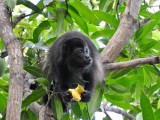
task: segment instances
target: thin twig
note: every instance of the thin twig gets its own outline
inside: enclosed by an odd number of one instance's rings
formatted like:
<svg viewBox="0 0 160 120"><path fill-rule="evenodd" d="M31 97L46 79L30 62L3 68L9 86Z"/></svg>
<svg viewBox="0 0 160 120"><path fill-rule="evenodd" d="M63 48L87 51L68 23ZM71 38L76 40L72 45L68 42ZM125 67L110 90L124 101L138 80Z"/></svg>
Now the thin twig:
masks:
<svg viewBox="0 0 160 120"><path fill-rule="evenodd" d="M158 73L160 76L160 71L156 65L154 64L152 64L155 69Z"/></svg>
<svg viewBox="0 0 160 120"><path fill-rule="evenodd" d="M110 111L115 113L120 114L126 117L130 120L133 120L134 118L135 117L125 111L121 110L121 109L110 106L107 106L103 109L106 111Z"/></svg>
<svg viewBox="0 0 160 120"><path fill-rule="evenodd" d="M25 15L24 13L17 17L16 18L12 24L12 26L14 29L17 24L19 22L24 18L32 15L36 13L37 12L32 12L32 13Z"/></svg>
<svg viewBox="0 0 160 120"><path fill-rule="evenodd" d="M15 19L15 20L12 24L13 29L17 24L19 22L26 17L30 16L38 12L34 11L34 12L30 12L32 13L26 15L23 13ZM51 6L54 2L55 1L49 3L49 4L45 6L41 9L39 10L43 11L44 8Z"/></svg>
<svg viewBox="0 0 160 120"><path fill-rule="evenodd" d="M118 0L116 6L116 11L118 20L120 20L119 13L119 7L120 3L119 0Z"/></svg>
<svg viewBox="0 0 160 120"><path fill-rule="evenodd" d="M68 0L65 0L66 6L66 10L65 19L67 17L68 13Z"/></svg>
<svg viewBox="0 0 160 120"><path fill-rule="evenodd" d="M144 19L138 22L137 24L137 28L139 28L143 26L145 24L150 21L150 18L145 18L147 19Z"/></svg>

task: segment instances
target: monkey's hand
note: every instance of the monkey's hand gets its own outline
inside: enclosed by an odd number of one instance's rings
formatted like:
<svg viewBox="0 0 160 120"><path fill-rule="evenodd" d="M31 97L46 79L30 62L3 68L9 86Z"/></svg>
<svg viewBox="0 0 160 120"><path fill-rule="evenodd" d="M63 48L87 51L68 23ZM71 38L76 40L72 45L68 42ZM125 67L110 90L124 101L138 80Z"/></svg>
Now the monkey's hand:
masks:
<svg viewBox="0 0 160 120"><path fill-rule="evenodd" d="M68 92L64 92L63 97L63 99L67 102L71 102L72 100L72 95L67 91Z"/></svg>
<svg viewBox="0 0 160 120"><path fill-rule="evenodd" d="M80 101L81 99L81 94L85 92L84 88L80 85L79 85L74 89L68 89L68 92L71 94L73 98L71 98L75 101Z"/></svg>
<svg viewBox="0 0 160 120"><path fill-rule="evenodd" d="M84 91L86 92L82 93L81 97L81 101L84 102L89 102L91 98L91 92L86 90Z"/></svg>

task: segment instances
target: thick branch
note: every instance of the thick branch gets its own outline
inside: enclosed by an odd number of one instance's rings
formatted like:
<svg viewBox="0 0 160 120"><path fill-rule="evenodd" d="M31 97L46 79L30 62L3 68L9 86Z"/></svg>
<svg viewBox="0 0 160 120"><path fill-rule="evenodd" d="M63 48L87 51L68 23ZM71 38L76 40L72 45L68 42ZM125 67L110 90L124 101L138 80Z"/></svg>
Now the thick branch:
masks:
<svg viewBox="0 0 160 120"><path fill-rule="evenodd" d="M9 56L10 72L10 81L9 92L8 103L7 107L6 120L20 120L21 108L22 99L23 87L23 65L22 58L21 45L20 41L16 38L12 30L12 27L10 21L9 14L8 14L9 12L7 8L6 1L4 0L0 0L0 36L1 36L7 50L8 56Z"/></svg>
<svg viewBox="0 0 160 120"><path fill-rule="evenodd" d="M104 64L106 66L104 67L106 71L115 70L125 69L129 68L133 68L141 64L156 64L160 63L160 58L155 56L151 57L145 58L140 58L125 62L112 63Z"/></svg>
<svg viewBox="0 0 160 120"><path fill-rule="evenodd" d="M31 74L30 74L26 72L25 71L24 82L24 88L23 93L24 91L23 96L23 98L27 97L30 93L31 95L31 90L30 89L31 83L29 83L29 80L34 78L33 77ZM37 115L39 115L40 109L41 111L42 106L37 103L38 102L33 102L33 103L29 105L29 107L31 110L33 112Z"/></svg>
<svg viewBox="0 0 160 120"><path fill-rule="evenodd" d="M31 110L33 112L37 115L39 116L39 120L56 120L53 118L52 111L53 110L47 109L46 110L47 107L43 105L38 104L37 102L34 102L30 104L29 107ZM25 75L24 79L25 77L24 82L24 88L23 92L24 90L23 98L27 97L30 93L31 95L32 90L31 92L30 87L32 83L29 82L29 80L33 80L33 76L30 74L26 72L25 71Z"/></svg>
<svg viewBox="0 0 160 120"><path fill-rule="evenodd" d="M137 27L138 22L136 20L138 16L139 11L142 0L128 0L127 6L124 13L119 25L119 26L115 33L109 41L104 50L102 51L101 56L103 62L108 62L106 63L112 62L116 59L121 51L124 47L126 43L127 43L129 39L138 28Z"/></svg>

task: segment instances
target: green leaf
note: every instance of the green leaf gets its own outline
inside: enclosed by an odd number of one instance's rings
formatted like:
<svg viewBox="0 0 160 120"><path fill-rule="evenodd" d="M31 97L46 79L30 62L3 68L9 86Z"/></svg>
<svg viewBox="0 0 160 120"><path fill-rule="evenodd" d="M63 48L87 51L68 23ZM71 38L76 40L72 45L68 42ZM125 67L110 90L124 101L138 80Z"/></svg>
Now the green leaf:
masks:
<svg viewBox="0 0 160 120"><path fill-rule="evenodd" d="M3 86L10 84L9 83L9 82L3 79L0 79L0 85Z"/></svg>
<svg viewBox="0 0 160 120"><path fill-rule="evenodd" d="M29 114L29 119L27 120L39 120L37 115L34 113L29 109L27 109L27 113Z"/></svg>
<svg viewBox="0 0 160 120"><path fill-rule="evenodd" d="M157 12L153 14L152 13L151 19L154 19L158 21L156 22L160 21L160 11Z"/></svg>
<svg viewBox="0 0 160 120"><path fill-rule="evenodd" d="M41 10L38 8L40 7L38 7L29 1L27 0L17 0L17 4L22 4L27 7L38 13L41 13Z"/></svg>
<svg viewBox="0 0 160 120"><path fill-rule="evenodd" d="M64 23L66 11L63 9L60 8L56 10L57 16L57 36L61 35L64 31Z"/></svg>
<svg viewBox="0 0 160 120"><path fill-rule="evenodd" d="M0 77L4 74L5 70L5 65L4 61L0 58Z"/></svg>
<svg viewBox="0 0 160 120"><path fill-rule="evenodd" d="M152 73L157 76L159 76L159 73L158 72L153 66L149 65L145 65L145 69L147 72L147 73L151 75Z"/></svg>
<svg viewBox="0 0 160 120"><path fill-rule="evenodd" d="M47 45L51 45L52 44L56 41L57 37L53 37L53 38L48 39L46 42Z"/></svg>
<svg viewBox="0 0 160 120"><path fill-rule="evenodd" d="M124 109L132 109L132 107L129 102L123 101L112 100L109 96L105 95L105 97L107 100L108 101L115 105L120 107Z"/></svg>
<svg viewBox="0 0 160 120"><path fill-rule="evenodd" d="M24 70L25 70L31 74L36 77L41 77L42 75L41 70L38 68L31 66L24 66Z"/></svg>
<svg viewBox="0 0 160 120"><path fill-rule="evenodd" d="M110 89L109 93L105 94L111 99L117 101L125 101L130 97L130 93L122 93L124 94L118 93L113 91L113 93Z"/></svg>
<svg viewBox="0 0 160 120"><path fill-rule="evenodd" d="M6 92L7 94L9 87L9 85L0 85L0 90Z"/></svg>
<svg viewBox="0 0 160 120"><path fill-rule="evenodd" d="M112 2L114 2L114 0L100 0L100 2L99 9L103 11L105 11Z"/></svg>
<svg viewBox="0 0 160 120"><path fill-rule="evenodd" d="M34 48L29 48L27 51L26 55L30 58L35 58L36 53L36 49Z"/></svg>
<svg viewBox="0 0 160 120"><path fill-rule="evenodd" d="M0 50L3 50L4 49L4 45L2 39L0 37ZM2 57L2 52L1 54L1 59Z"/></svg>
<svg viewBox="0 0 160 120"><path fill-rule="evenodd" d="M5 95L0 93L0 113L4 112L5 108L6 110L7 104L7 96L5 96Z"/></svg>
<svg viewBox="0 0 160 120"><path fill-rule="evenodd" d="M22 103L22 107L27 107L28 106L33 102L34 102L39 99L43 97L46 93L46 91L41 87L36 88L30 95L29 95L24 99Z"/></svg>
<svg viewBox="0 0 160 120"><path fill-rule="evenodd" d="M74 7L79 13L79 14L91 23L96 25L100 24L99 23L97 16L95 16L95 14L86 6L81 2L77 0L76 0L73 2L68 3L73 6L71 7Z"/></svg>
<svg viewBox="0 0 160 120"><path fill-rule="evenodd" d="M154 114L155 116L155 120L159 120L160 118L160 109L159 109L157 110L156 111Z"/></svg>
<svg viewBox="0 0 160 120"><path fill-rule="evenodd" d="M38 119L37 115L33 113L30 109L26 109L22 111L21 116L21 120L38 120Z"/></svg>
<svg viewBox="0 0 160 120"><path fill-rule="evenodd" d="M74 10L76 9L71 6L70 5L68 10L74 20L76 21L77 25L79 25L80 28L87 34L88 34L88 27L85 21L82 17L80 17L77 11L78 10Z"/></svg>
<svg viewBox="0 0 160 120"><path fill-rule="evenodd" d="M153 39L158 41L160 37L160 33L157 29L156 31L152 31L152 35Z"/></svg>
<svg viewBox="0 0 160 120"><path fill-rule="evenodd" d="M21 120L29 120L29 115L27 111L26 113L25 109L23 112L22 110L21 116Z"/></svg>
<svg viewBox="0 0 160 120"><path fill-rule="evenodd" d="M71 105L71 109L72 109L74 114L80 119L82 117L82 113L80 107L78 103L73 104Z"/></svg>
<svg viewBox="0 0 160 120"><path fill-rule="evenodd" d="M82 114L83 120L90 120L90 117L88 113L89 112L87 108L88 107L85 107L82 112Z"/></svg>
<svg viewBox="0 0 160 120"><path fill-rule="evenodd" d="M91 39L96 39L102 37L110 37L114 34L115 30L111 29L110 30L108 29L104 29L106 30L102 30L94 32L91 36Z"/></svg>
<svg viewBox="0 0 160 120"><path fill-rule="evenodd" d="M40 23L38 27L34 30L33 35L33 41L31 42L35 43L38 43L40 34L43 30L47 29L51 26L49 22L50 21L44 21Z"/></svg>
<svg viewBox="0 0 160 120"><path fill-rule="evenodd" d="M142 39L140 43L139 43L141 50L141 52L146 51L152 48L157 44L159 43L155 40L153 39Z"/></svg>
<svg viewBox="0 0 160 120"><path fill-rule="evenodd" d="M141 11L140 10L139 15L146 17L144 18L148 18L153 14L151 12L144 10L145 11ZM141 7L142 7L142 6L141 5Z"/></svg>
<svg viewBox="0 0 160 120"><path fill-rule="evenodd" d="M140 104L142 111L143 120L155 120L155 116L154 116L152 107L149 100L146 95L142 92L141 93Z"/></svg>
<svg viewBox="0 0 160 120"><path fill-rule="evenodd" d="M64 113L61 119L62 120L70 120L70 118L68 113Z"/></svg>
<svg viewBox="0 0 160 120"><path fill-rule="evenodd" d="M143 70L143 74L144 82L145 86L150 87L151 81L151 80L148 74L144 68Z"/></svg>
<svg viewBox="0 0 160 120"><path fill-rule="evenodd" d="M58 120L61 120L61 118L63 114L63 109L62 104L59 98L55 96L53 98L52 96L51 103L53 104L51 104L53 112Z"/></svg>
<svg viewBox="0 0 160 120"><path fill-rule="evenodd" d="M113 79L115 79L128 74L132 69L127 69L123 70L117 70L111 73L110 77Z"/></svg>
<svg viewBox="0 0 160 120"><path fill-rule="evenodd" d="M160 83L159 82L157 83L150 88L150 95L154 93L156 90L160 88Z"/></svg>
<svg viewBox="0 0 160 120"><path fill-rule="evenodd" d="M41 84L41 85L48 86L48 80L45 78L40 78L36 79L37 82Z"/></svg>
<svg viewBox="0 0 160 120"><path fill-rule="evenodd" d="M89 107L88 105L89 111L89 113L92 114L99 109L102 99L103 92L101 88L96 89L96 92L94 93L92 98L90 102L89 103Z"/></svg>
<svg viewBox="0 0 160 120"><path fill-rule="evenodd" d="M135 35L137 40L145 38L148 33L152 31L152 30L155 26L156 25L159 23L160 19L160 12L156 12L158 13L153 14L153 17L152 15L150 21L138 30Z"/></svg>
<svg viewBox="0 0 160 120"><path fill-rule="evenodd" d="M17 0L7 0L7 2L8 6L11 8L12 12L17 2Z"/></svg>
<svg viewBox="0 0 160 120"><path fill-rule="evenodd" d="M135 83L135 82L141 78L141 75L137 74L135 75L133 75L120 77L116 79L111 79L107 80L107 84L111 85L116 84L117 84L121 85L125 87L129 87Z"/></svg>
<svg viewBox="0 0 160 120"><path fill-rule="evenodd" d="M110 88L115 91L120 93L124 93L128 92L129 89L123 86L124 85L116 84L112 84L111 83Z"/></svg>
<svg viewBox="0 0 160 120"><path fill-rule="evenodd" d="M45 78L39 78L35 80L37 81L36 82L40 83L45 90L47 91L48 89L48 80Z"/></svg>
<svg viewBox="0 0 160 120"><path fill-rule="evenodd" d="M36 43L34 48L37 49L42 50L46 51L44 50L48 50L48 48L43 41L38 41L40 42Z"/></svg>
<svg viewBox="0 0 160 120"><path fill-rule="evenodd" d="M104 21L108 23L109 24L113 25L114 28L117 28L119 23L119 22L115 17L110 14L109 13L96 10L94 12L95 14L99 19Z"/></svg>

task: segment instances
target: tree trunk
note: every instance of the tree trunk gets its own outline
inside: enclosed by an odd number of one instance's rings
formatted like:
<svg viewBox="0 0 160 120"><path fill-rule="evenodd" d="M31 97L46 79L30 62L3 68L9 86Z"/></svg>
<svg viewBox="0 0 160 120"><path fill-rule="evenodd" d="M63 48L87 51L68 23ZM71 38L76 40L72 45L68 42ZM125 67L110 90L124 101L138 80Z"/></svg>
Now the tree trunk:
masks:
<svg viewBox="0 0 160 120"><path fill-rule="evenodd" d="M9 12L7 8L6 1L4 0L0 0L0 35L4 43L8 53L10 70L10 78L9 93L7 109L6 116L6 120L20 120L21 110L22 99L23 91L23 69L22 54L21 50L22 50L21 46L21 42L16 38L12 30L12 28L9 16Z"/></svg>

